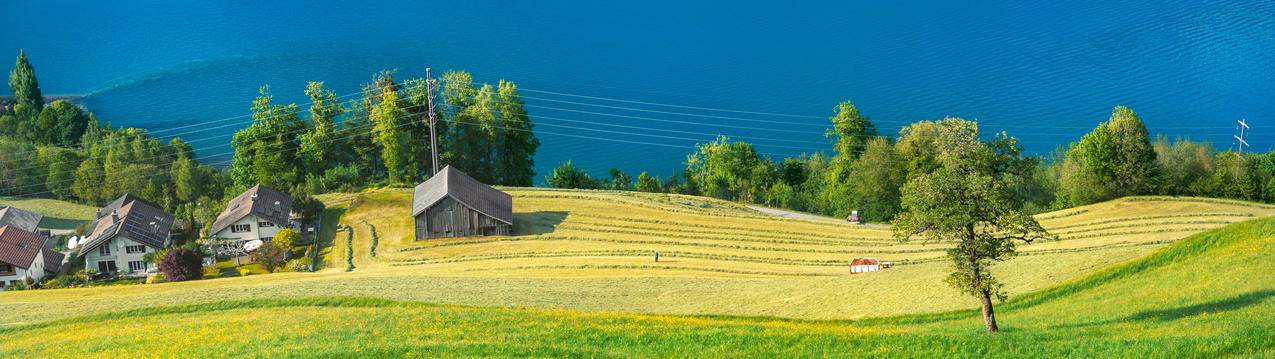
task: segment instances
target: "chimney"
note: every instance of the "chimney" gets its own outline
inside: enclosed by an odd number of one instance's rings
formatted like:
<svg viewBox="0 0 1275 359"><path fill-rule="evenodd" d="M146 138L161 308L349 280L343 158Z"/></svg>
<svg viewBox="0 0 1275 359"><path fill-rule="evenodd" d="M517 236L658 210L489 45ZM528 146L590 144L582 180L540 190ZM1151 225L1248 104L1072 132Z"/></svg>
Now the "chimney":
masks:
<svg viewBox="0 0 1275 359"><path fill-rule="evenodd" d="M258 196L258 194L257 193L253 193L251 196L251 201L254 202L257 200Z"/></svg>

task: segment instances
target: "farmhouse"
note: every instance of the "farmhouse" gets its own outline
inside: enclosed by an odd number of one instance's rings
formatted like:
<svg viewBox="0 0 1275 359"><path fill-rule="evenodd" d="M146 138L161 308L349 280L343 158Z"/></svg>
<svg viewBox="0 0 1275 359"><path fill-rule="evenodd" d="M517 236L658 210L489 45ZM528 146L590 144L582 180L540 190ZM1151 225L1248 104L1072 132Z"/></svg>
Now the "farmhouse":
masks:
<svg viewBox="0 0 1275 359"><path fill-rule="evenodd" d="M173 215L166 213L157 206L130 194L126 194L98 211L90 227L90 232L77 248L80 256L84 258L86 270L102 274L119 273L127 275L142 275L156 269L143 257L148 253L167 247L170 243L170 234L174 220Z"/></svg>
<svg viewBox="0 0 1275 359"><path fill-rule="evenodd" d="M850 264L850 272L853 274L863 273L880 270L882 267L881 262L874 258L854 258Z"/></svg>
<svg viewBox="0 0 1275 359"><path fill-rule="evenodd" d="M28 232L36 232L39 225L43 218L41 214L12 207L0 208L0 227L9 226L21 229Z"/></svg>
<svg viewBox="0 0 1275 359"><path fill-rule="evenodd" d="M210 237L224 240L237 241L239 245L254 240L270 241L274 238L279 229L292 226L291 213L292 200L289 195L273 189L257 185L229 201L225 209L216 219L209 232Z"/></svg>
<svg viewBox="0 0 1275 359"><path fill-rule="evenodd" d="M62 254L44 247L44 238L36 233L12 226L0 226L0 289L28 282L37 282L48 276L57 274L60 269L63 258Z"/></svg>
<svg viewBox="0 0 1275 359"><path fill-rule="evenodd" d="M415 219L415 236L417 240L429 238L498 235L508 235L511 231L513 223L512 206L512 196L480 182L450 166L446 166L431 178L415 187L412 214Z"/></svg>

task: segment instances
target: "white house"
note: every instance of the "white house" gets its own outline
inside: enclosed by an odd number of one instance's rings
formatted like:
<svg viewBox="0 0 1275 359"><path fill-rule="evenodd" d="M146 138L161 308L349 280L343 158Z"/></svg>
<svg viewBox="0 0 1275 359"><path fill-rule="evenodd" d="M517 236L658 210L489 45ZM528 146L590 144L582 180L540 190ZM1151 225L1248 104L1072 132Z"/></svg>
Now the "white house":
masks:
<svg viewBox="0 0 1275 359"><path fill-rule="evenodd" d="M60 267L64 256L60 253L48 249L43 246L45 238L35 233L11 226L2 226L0 230L0 289L28 282L39 282L48 276L56 274Z"/></svg>
<svg viewBox="0 0 1275 359"><path fill-rule="evenodd" d="M170 243L170 234L174 220L173 215L166 213L157 206L127 193L97 212L89 234L82 240L77 248L80 256L84 258L86 270L102 274L116 273L128 276L136 276L157 270L154 265L144 259L145 255L167 247Z"/></svg>
<svg viewBox="0 0 1275 359"><path fill-rule="evenodd" d="M239 245L254 240L270 241L274 238L279 229L291 226L291 210L292 200L289 195L263 186L257 185L236 197L227 203L226 209L217 217L209 232L210 237L233 242L237 241Z"/></svg>

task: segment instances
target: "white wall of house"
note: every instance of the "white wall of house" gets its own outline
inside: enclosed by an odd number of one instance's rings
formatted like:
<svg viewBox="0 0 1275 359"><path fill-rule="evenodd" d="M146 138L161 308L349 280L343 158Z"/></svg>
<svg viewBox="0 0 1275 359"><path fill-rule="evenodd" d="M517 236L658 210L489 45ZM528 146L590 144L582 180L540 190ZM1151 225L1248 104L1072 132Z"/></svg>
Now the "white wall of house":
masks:
<svg viewBox="0 0 1275 359"><path fill-rule="evenodd" d="M862 273L880 270L880 264L876 265L857 265L851 266L851 273Z"/></svg>
<svg viewBox="0 0 1275 359"><path fill-rule="evenodd" d="M247 241L260 239L267 241L274 238L278 230L282 228L280 224L273 223L268 220L261 218L254 213L246 216L220 232L213 234L213 237L225 239ZM289 225L286 222L283 226Z"/></svg>
<svg viewBox="0 0 1275 359"><path fill-rule="evenodd" d="M38 282L44 278L45 273L44 268L43 253L39 252L34 259L32 264L28 264L30 268L25 269L15 266L11 266L12 274L0 275L0 287L7 287L19 282L24 283L28 279Z"/></svg>
<svg viewBox="0 0 1275 359"><path fill-rule="evenodd" d="M155 266L143 258L148 253L154 253L156 249L130 239L121 235L87 252L84 256L86 270L102 273L103 265L98 263L113 263L117 272L125 274L141 274L156 270ZM102 250L102 247L109 248L109 252ZM105 265L108 270L110 265Z"/></svg>

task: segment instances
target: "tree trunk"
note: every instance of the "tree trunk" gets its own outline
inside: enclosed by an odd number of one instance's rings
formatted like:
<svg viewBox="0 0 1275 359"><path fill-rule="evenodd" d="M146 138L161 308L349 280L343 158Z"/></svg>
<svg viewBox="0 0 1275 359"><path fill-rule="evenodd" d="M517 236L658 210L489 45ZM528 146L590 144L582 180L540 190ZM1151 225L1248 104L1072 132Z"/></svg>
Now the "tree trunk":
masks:
<svg viewBox="0 0 1275 359"><path fill-rule="evenodd" d="M991 297L989 291L983 291L981 294L982 308L982 312L987 332L991 333L995 333L999 331L996 321Z"/></svg>

